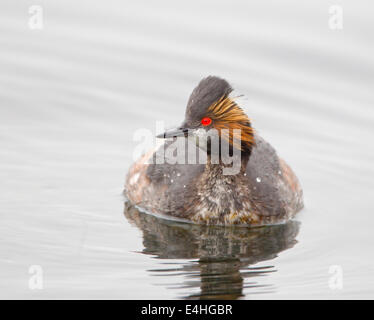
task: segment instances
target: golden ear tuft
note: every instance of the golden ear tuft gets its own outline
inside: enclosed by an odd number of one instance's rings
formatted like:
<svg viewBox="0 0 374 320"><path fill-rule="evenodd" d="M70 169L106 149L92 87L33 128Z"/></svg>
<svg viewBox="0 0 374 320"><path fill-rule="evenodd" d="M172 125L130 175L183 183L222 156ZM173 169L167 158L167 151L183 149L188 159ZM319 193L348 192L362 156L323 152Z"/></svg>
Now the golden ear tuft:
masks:
<svg viewBox="0 0 374 320"><path fill-rule="evenodd" d="M250 120L243 110L239 107L235 101L227 96L222 96L218 101L211 105L208 109L209 114L213 120L213 126L223 134L221 136L233 146L242 150L248 149L249 151L255 143L254 138L254 130L251 126ZM225 133L221 131L225 129ZM228 129L229 134L226 133Z"/></svg>

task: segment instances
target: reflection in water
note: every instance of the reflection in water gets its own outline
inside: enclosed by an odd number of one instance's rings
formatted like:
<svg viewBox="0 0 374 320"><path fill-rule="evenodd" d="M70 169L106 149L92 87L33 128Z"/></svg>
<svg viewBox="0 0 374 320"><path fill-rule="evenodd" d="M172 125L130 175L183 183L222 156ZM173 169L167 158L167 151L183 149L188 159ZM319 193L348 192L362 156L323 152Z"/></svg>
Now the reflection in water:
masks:
<svg viewBox="0 0 374 320"><path fill-rule="evenodd" d="M275 258L279 252L292 247L296 244L295 238L299 229L299 222L291 221L285 224L252 228L237 227L204 226L163 219L141 212L127 202L125 206L125 215L131 223L137 226L143 233L143 253L153 255L161 259L198 259L197 263L193 261L182 265L176 263L175 268L151 270L153 272L164 276L176 274L184 275L186 279L183 284L178 284L179 287L188 288L200 288L200 292L184 298L197 299L235 299L244 295L242 289L266 287L257 282L258 278L272 272L276 271L273 266L255 267L249 267L258 262ZM268 292L273 290L271 286L266 288Z"/></svg>

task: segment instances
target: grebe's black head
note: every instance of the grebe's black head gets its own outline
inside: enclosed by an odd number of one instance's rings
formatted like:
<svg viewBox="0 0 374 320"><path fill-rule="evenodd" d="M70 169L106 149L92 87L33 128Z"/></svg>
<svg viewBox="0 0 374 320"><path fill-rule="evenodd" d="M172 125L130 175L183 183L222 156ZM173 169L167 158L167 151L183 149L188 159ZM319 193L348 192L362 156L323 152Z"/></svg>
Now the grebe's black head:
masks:
<svg viewBox="0 0 374 320"><path fill-rule="evenodd" d="M198 85L192 92L188 102L184 121L179 128L168 131L157 137L162 138L168 138L186 135L201 138L206 137L207 133L213 131L210 129L215 129L219 136L228 142L230 146L235 147L245 152L250 152L251 148L254 143L253 132L250 121L245 113L229 95L233 90L229 83L224 79L214 76L210 76L200 81Z"/></svg>
<svg viewBox="0 0 374 320"><path fill-rule="evenodd" d="M190 96L187 106L186 110L185 119L189 125L198 126L201 124L201 120L209 113L209 107L219 100L223 97L228 97L233 90L229 83L225 80L221 78L213 76L210 76L201 80L197 87L195 87Z"/></svg>

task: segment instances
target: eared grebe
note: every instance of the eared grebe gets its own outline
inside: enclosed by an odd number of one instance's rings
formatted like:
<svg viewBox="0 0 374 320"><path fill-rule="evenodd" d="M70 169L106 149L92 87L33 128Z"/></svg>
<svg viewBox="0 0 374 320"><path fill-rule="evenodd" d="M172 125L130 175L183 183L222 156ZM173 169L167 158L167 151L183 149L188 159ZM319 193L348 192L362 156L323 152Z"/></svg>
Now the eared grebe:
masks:
<svg viewBox="0 0 374 320"><path fill-rule="evenodd" d="M202 80L193 91L188 102L184 121L179 128L165 132L158 138L170 138L159 149L148 152L132 165L126 178L125 194L130 201L138 207L152 213L163 214L205 224L234 224L257 225L279 223L292 218L303 206L302 190L296 176L287 164L280 158L270 144L255 133L247 116L230 95L233 90L226 80L211 76ZM169 161L166 150L176 144L179 140L185 141L183 161ZM203 149L206 155L205 163L198 162ZM239 163L236 170L229 170L235 168L235 161ZM191 164L191 160L197 160L197 164ZM165 161L159 161L163 156Z"/></svg>

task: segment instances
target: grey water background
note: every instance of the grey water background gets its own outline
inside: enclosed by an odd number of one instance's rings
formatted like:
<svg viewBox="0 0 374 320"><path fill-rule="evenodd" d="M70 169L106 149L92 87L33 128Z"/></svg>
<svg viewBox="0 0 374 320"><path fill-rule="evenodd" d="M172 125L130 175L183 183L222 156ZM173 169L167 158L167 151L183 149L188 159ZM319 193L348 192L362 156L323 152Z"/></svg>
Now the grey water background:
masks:
<svg viewBox="0 0 374 320"><path fill-rule="evenodd" d="M0 297L30 299L87 298L142 299L208 298L278 299L301 298L321 299L374 298L373 231L374 215L373 195L374 187L373 152L374 92L373 4L369 1L213 1L71 1L6 1L1 2L0 33ZM298 175L305 193L305 207L295 222L281 226L250 230L204 228L164 221L125 207L121 194L127 169L133 161L133 151L139 142L134 141L133 134L139 127L155 131L155 122L165 120L168 126L177 125L182 121L188 95L201 78L211 74L226 78L246 99L246 110L258 132L272 144ZM345 12L343 30L331 30L328 25L329 5L340 4ZM30 5L41 5L44 10L44 29L35 31L28 27ZM43 290L31 290L29 267L37 264L43 268ZM343 288L334 290L328 283L334 275L328 272L337 265L343 272Z"/></svg>

